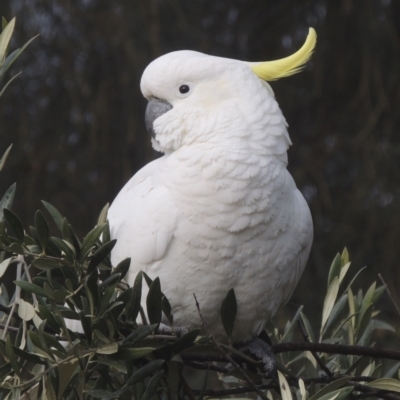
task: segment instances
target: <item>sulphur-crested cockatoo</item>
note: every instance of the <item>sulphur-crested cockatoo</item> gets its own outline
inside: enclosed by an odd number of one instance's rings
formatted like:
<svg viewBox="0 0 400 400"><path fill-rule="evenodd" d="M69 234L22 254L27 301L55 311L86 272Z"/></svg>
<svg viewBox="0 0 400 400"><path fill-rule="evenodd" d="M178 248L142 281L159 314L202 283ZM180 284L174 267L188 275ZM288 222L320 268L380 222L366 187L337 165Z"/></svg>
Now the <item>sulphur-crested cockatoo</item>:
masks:
<svg viewBox="0 0 400 400"><path fill-rule="evenodd" d="M132 285L138 272L142 269L153 279L159 276L163 292L170 301L175 326L201 326L193 296L195 292L205 321L216 339L226 340L220 314L221 304L229 289L234 288L237 301L237 315L232 336L233 343L254 338L263 328L265 324L290 297L301 275L309 254L313 235L312 219L307 204L287 169L287 150L291 143L287 130L287 124L268 82L298 72L312 54L316 41L315 31L310 29L306 42L296 54L277 61L253 63L211 56L192 51L177 51L162 56L151 63L144 72L141 81L141 90L148 103L146 111L146 125L152 136L153 147L166 155L147 165L134 175L117 196L108 212L111 234L118 241L112 252L113 265L128 257L132 258L130 268L125 280Z"/></svg>

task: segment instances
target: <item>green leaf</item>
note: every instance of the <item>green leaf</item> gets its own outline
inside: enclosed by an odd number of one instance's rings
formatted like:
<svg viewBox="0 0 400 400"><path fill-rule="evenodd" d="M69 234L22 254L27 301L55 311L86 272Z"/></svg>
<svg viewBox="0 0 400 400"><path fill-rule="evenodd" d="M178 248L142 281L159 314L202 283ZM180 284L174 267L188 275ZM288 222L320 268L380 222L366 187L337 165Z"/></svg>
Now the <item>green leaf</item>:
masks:
<svg viewBox="0 0 400 400"><path fill-rule="evenodd" d="M301 311L300 313L300 317L303 323L308 336L311 342L315 342L315 338L313 330L309 321L305 314L304 315Z"/></svg>
<svg viewBox="0 0 400 400"><path fill-rule="evenodd" d="M328 278L328 282L327 287L329 288L331 284L335 277L339 277L341 268L341 257L339 253L335 256L335 257L331 265L329 272Z"/></svg>
<svg viewBox="0 0 400 400"><path fill-rule="evenodd" d="M339 276L339 284L341 283L347 273L349 268L351 264L350 262L341 267L340 273Z"/></svg>
<svg viewBox="0 0 400 400"><path fill-rule="evenodd" d="M99 288L101 288L109 286L113 284L113 283L117 283L120 281L121 275L119 274L115 274L111 275L102 282L101 283L99 286Z"/></svg>
<svg viewBox="0 0 400 400"><path fill-rule="evenodd" d="M324 331L326 331L341 318L343 313L345 312L345 307L348 303L348 297L347 293L343 294L334 306L329 316L327 323L326 323Z"/></svg>
<svg viewBox="0 0 400 400"><path fill-rule="evenodd" d="M35 294L43 297L47 297L47 296L44 290L40 287L34 284L24 281L14 281L15 284L20 287L24 290L30 293L34 293Z"/></svg>
<svg viewBox="0 0 400 400"><path fill-rule="evenodd" d="M71 226L68 222L66 218L63 219L62 232L62 239L67 241L74 247L76 254L80 253L81 246L80 242L77 237Z"/></svg>
<svg viewBox="0 0 400 400"><path fill-rule="evenodd" d="M349 254L347 248L345 247L341 255L341 266L342 268L347 264L350 262L349 259Z"/></svg>
<svg viewBox="0 0 400 400"><path fill-rule="evenodd" d="M115 291L115 289L116 283L113 285L111 285L107 287L99 305L97 313L96 319L100 319L104 314L108 308L110 304L111 299Z"/></svg>
<svg viewBox="0 0 400 400"><path fill-rule="evenodd" d="M374 282L369 288L366 294L365 295L361 306L360 309L358 321L358 327L360 324L360 322L363 317L363 316L366 311L370 306L371 305L373 305L373 300L376 287L376 282Z"/></svg>
<svg viewBox="0 0 400 400"><path fill-rule="evenodd" d="M4 167L5 163L10 152L13 145L12 143L7 149L3 155L0 160L0 170L1 172Z"/></svg>
<svg viewBox="0 0 400 400"><path fill-rule="evenodd" d="M13 32L15 25L15 16L5 27L0 35L0 65L4 63L4 59L5 59L7 49Z"/></svg>
<svg viewBox="0 0 400 400"><path fill-rule="evenodd" d="M156 349L149 347L142 347L140 348L127 348L119 349L115 356L117 360L133 360L141 358L148 355L154 351Z"/></svg>
<svg viewBox="0 0 400 400"><path fill-rule="evenodd" d="M127 386L131 385L140 381L142 381L150 375L160 370L164 363L164 360L155 360L148 363L141 368L137 371L127 380L126 384Z"/></svg>
<svg viewBox="0 0 400 400"><path fill-rule="evenodd" d="M50 350L51 345L49 341L47 340L50 336L49 334L46 339L44 330L47 322L48 321L44 320L40 323L38 330L38 337L40 344L40 348L43 349L55 362L55 356L54 351ZM61 345L56 341L57 343L57 347Z"/></svg>
<svg viewBox="0 0 400 400"><path fill-rule="evenodd" d="M194 343L200 332L200 329L193 329L181 337L172 344L172 348L175 354L177 354L192 346Z"/></svg>
<svg viewBox="0 0 400 400"><path fill-rule="evenodd" d="M38 307L40 315L43 320L47 320L47 322L48 326L56 332L59 332L61 327L58 324L56 320L51 312L47 307L43 305L39 305Z"/></svg>
<svg viewBox="0 0 400 400"><path fill-rule="evenodd" d="M354 390L354 387L344 387L346 388L339 389L326 394L323 396L318 399L320 400L341 400L348 399L349 394Z"/></svg>
<svg viewBox="0 0 400 400"><path fill-rule="evenodd" d="M224 327L225 332L229 338L231 338L237 311L237 305L235 293L232 287L228 292L222 303L221 310L221 317L222 323Z"/></svg>
<svg viewBox="0 0 400 400"><path fill-rule="evenodd" d="M59 268L64 265L60 262L60 261L52 259L42 257L35 259L32 263L35 267L41 270L45 270L45 271L54 269L55 268Z"/></svg>
<svg viewBox="0 0 400 400"><path fill-rule="evenodd" d="M86 257L91 249L92 249L96 242L99 238L102 232L106 226L106 224L101 224L92 229L86 236L81 246L81 247L79 255L79 261L82 262Z"/></svg>
<svg viewBox="0 0 400 400"><path fill-rule="evenodd" d="M373 296L372 303L374 304L378 301L385 291L386 290L384 286L379 286L381 287L376 288Z"/></svg>
<svg viewBox="0 0 400 400"><path fill-rule="evenodd" d="M104 259L106 257L110 254L111 251L114 247L116 243L115 239L105 243L97 249L91 257L88 269L88 274L90 274Z"/></svg>
<svg viewBox="0 0 400 400"><path fill-rule="evenodd" d="M142 275L143 277L142 271L139 271L139 272L136 277L134 283L132 290L132 294L126 308L126 317L129 321L130 320L136 321L138 315L140 311L141 304L142 288Z"/></svg>
<svg viewBox="0 0 400 400"><path fill-rule="evenodd" d="M13 212L6 208L3 211L4 217L7 222L10 226L19 242L23 244L24 238L24 230L23 225L19 218Z"/></svg>
<svg viewBox="0 0 400 400"><path fill-rule="evenodd" d="M103 345L98 349L96 351L97 354L103 354L108 355L113 354L118 352L118 344L115 342L111 342L113 343L108 343L104 345Z"/></svg>
<svg viewBox="0 0 400 400"><path fill-rule="evenodd" d="M2 198L0 202L0 221L3 221L4 219L3 211L5 208L10 209L12 205L14 199L16 188L16 183L15 183L11 185Z"/></svg>
<svg viewBox="0 0 400 400"><path fill-rule="evenodd" d="M332 280L329 286L326 296L324 300L323 309L322 319L321 332L321 334L324 330L325 325L330 315L335 303L337 296L339 288L339 280L338 276L335 276ZM340 262L340 257L339 260Z"/></svg>
<svg viewBox="0 0 400 400"><path fill-rule="evenodd" d="M343 377L345 378L340 378L332 382L324 387L316 393L311 397L310 396L309 400L316 400L321 399L321 397L327 394L332 394L332 392L346 384L346 383L352 379L352 377Z"/></svg>
<svg viewBox="0 0 400 400"><path fill-rule="evenodd" d="M25 361L27 361L36 364L46 364L46 361L43 361L41 358L34 354L26 352L27 351L22 350L15 346L12 346L12 349L16 356L21 358ZM6 353L5 348L6 350L6 343L4 340L0 340L0 353L2 354Z"/></svg>
<svg viewBox="0 0 400 400"><path fill-rule="evenodd" d="M397 379L387 378L381 378L374 381L370 382L365 385L372 387L376 389L385 390L389 390L392 392L400 392L400 383Z"/></svg>
<svg viewBox="0 0 400 400"><path fill-rule="evenodd" d="M170 325L173 325L173 319L172 308L169 301L165 295L163 293L162 300L162 310L166 317Z"/></svg>
<svg viewBox="0 0 400 400"><path fill-rule="evenodd" d="M113 269L112 274L115 274L120 273L121 277L121 279L123 279L128 271L130 266L131 260L130 258L127 258L123 260Z"/></svg>
<svg viewBox="0 0 400 400"><path fill-rule="evenodd" d="M122 344L126 344L129 343L130 347L143 339L144 339L151 334L156 329L158 324L153 324L155 325L144 325L139 327L122 340Z"/></svg>
<svg viewBox="0 0 400 400"><path fill-rule="evenodd" d="M0 277L2 277L6 271L12 261L16 259L13 257L11 257L4 260L0 263Z"/></svg>
<svg viewBox="0 0 400 400"><path fill-rule="evenodd" d="M278 370L277 372L278 374L279 384L281 396L282 400L293 400L292 393L291 395L290 387L284 375Z"/></svg>
<svg viewBox="0 0 400 400"><path fill-rule="evenodd" d="M97 363L109 366L110 367L115 369L116 370L125 374L127 373L127 370L126 363L122 361L116 360L109 358L103 358L101 359L89 361L92 363Z"/></svg>
<svg viewBox="0 0 400 400"><path fill-rule="evenodd" d="M40 210L37 210L35 214L35 228L36 228L40 243L43 250L44 251L45 251L49 237L49 227L45 218Z"/></svg>
<svg viewBox="0 0 400 400"><path fill-rule="evenodd" d="M300 306L295 315L290 323L288 323L283 336L281 340L282 343L292 332L297 323L298 318L300 317L300 313L302 312L303 306Z"/></svg>
<svg viewBox="0 0 400 400"><path fill-rule="evenodd" d="M26 321L30 321L35 315L35 311L32 305L28 302L26 302L22 299L19 300L18 309L18 315L22 320Z"/></svg>
<svg viewBox="0 0 400 400"><path fill-rule="evenodd" d="M6 339L6 355L12 367L17 375L20 376L21 370L21 366L18 361L13 348L10 337L9 335Z"/></svg>
<svg viewBox="0 0 400 400"><path fill-rule="evenodd" d="M61 214L54 206L47 202L43 200L42 199L42 203L45 207L53 219L57 226L60 231L61 233L62 231L64 217Z"/></svg>
<svg viewBox="0 0 400 400"><path fill-rule="evenodd" d="M141 400L150 400L156 391L158 387L164 372L162 369L161 371L157 372L150 380L144 393L142 397L141 396Z"/></svg>
<svg viewBox="0 0 400 400"><path fill-rule="evenodd" d="M158 324L161 322L162 314L162 294L161 290L160 279L157 277L151 284L149 290L146 301L147 309L147 313L149 318L150 324Z"/></svg>
<svg viewBox="0 0 400 400"><path fill-rule="evenodd" d="M87 390L86 393L95 398L104 399L118 399L124 393L130 389L127 387L123 387L122 389L115 391L109 391L102 389L97 389Z"/></svg>
<svg viewBox="0 0 400 400"><path fill-rule="evenodd" d="M370 304L368 308L365 310L363 315L359 320L359 322L356 333L356 343L360 342L359 341L362 337L371 321L372 314L374 309L373 304Z"/></svg>
<svg viewBox="0 0 400 400"><path fill-rule="evenodd" d="M76 253L74 247L68 242L59 238L55 237L51 237L50 240L55 244L53 245L57 246L60 251L65 254L65 256L70 262L74 262L76 258Z"/></svg>
<svg viewBox="0 0 400 400"><path fill-rule="evenodd" d="M1 91L0 92L0 98L4 93L5 91L8 87L13 81L15 79L23 72L19 72L10 79L9 80L3 87Z"/></svg>
<svg viewBox="0 0 400 400"><path fill-rule="evenodd" d="M107 215L110 204L108 202L103 208L100 213L98 218L97 225L99 225L103 224L107 222Z"/></svg>

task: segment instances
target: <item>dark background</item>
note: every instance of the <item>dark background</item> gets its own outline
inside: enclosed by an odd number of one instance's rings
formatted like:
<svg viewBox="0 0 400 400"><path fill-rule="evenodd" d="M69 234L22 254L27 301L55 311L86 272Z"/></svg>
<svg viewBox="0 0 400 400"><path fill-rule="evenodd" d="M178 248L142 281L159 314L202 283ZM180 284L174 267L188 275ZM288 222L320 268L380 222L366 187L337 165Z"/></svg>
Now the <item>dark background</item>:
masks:
<svg viewBox="0 0 400 400"><path fill-rule="evenodd" d="M335 254L347 245L353 264L353 274L366 264L360 283L366 288L382 273L397 298L400 281L399 249L400 217L400 2L387 0L324 0L312 1L284 0L112 0L0 0L0 11L8 20L16 15L17 21L11 49L19 47L36 34L41 34L14 64L9 77L22 70L23 74L14 81L0 100L0 154L13 142L14 146L0 182L0 195L16 180L18 188L13 209L28 227L42 198L53 204L66 216L81 237L94 226L98 214L106 202L111 202L123 185L138 169L158 155L152 149L144 125L145 102L139 90L139 80L146 65L158 56L174 50L191 49L215 55L250 61L272 60L291 54L303 44L309 25L317 29L318 41L316 52L303 73L272 83L278 101L288 121L293 145L289 152L289 168L310 206L314 220L315 238L308 266L291 304L306 303L306 313L320 316L328 269ZM390 312L393 308L386 296L381 306Z"/></svg>

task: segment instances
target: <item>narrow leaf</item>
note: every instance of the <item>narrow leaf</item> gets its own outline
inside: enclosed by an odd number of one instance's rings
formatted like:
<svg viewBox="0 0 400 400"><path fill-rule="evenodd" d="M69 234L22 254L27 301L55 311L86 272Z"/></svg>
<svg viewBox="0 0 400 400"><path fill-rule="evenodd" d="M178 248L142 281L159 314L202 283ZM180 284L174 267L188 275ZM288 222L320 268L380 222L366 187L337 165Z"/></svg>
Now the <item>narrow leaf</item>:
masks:
<svg viewBox="0 0 400 400"><path fill-rule="evenodd" d="M115 239L105 243L97 249L91 257L88 269L88 274L89 274L102 262L105 257L107 257L115 245L116 244L116 240Z"/></svg>
<svg viewBox="0 0 400 400"><path fill-rule="evenodd" d="M0 171L2 170L4 166L8 156L10 152L13 145L11 144L7 149L3 155L0 160Z"/></svg>
<svg viewBox="0 0 400 400"><path fill-rule="evenodd" d="M141 400L150 400L153 395L156 391L158 387L164 372L162 369L161 371L157 372L150 380L144 393L142 397L141 396Z"/></svg>
<svg viewBox="0 0 400 400"><path fill-rule="evenodd" d="M49 239L49 227L45 218L43 214L40 210L37 210L35 214L35 227L37 231L40 243L43 250L44 251L45 251L48 239Z"/></svg>
<svg viewBox="0 0 400 400"><path fill-rule="evenodd" d="M5 218L7 222L10 226L19 242L22 243L24 239L24 230L23 225L20 219L13 212L6 208L3 211L4 218Z"/></svg>
<svg viewBox="0 0 400 400"><path fill-rule="evenodd" d="M221 317L224 328L228 338L231 338L237 311L237 305L235 293L232 287L228 292L222 303L221 310Z"/></svg>
<svg viewBox="0 0 400 400"><path fill-rule="evenodd" d="M0 221L3 221L4 219L3 211L5 208L10 209L12 205L14 199L16 188L16 183L15 183L11 185L2 198L0 202Z"/></svg>
<svg viewBox="0 0 400 400"><path fill-rule="evenodd" d="M328 291L324 300L323 309L322 319L321 332L323 332L323 330L331 312L334 306L337 296L339 288L339 279L337 275L336 277L334 277L328 289Z"/></svg>
<svg viewBox="0 0 400 400"><path fill-rule="evenodd" d="M3 63L9 43L15 26L15 16L6 26L0 35L0 65L3 64Z"/></svg>
<svg viewBox="0 0 400 400"><path fill-rule="evenodd" d="M336 390L340 388L347 383L347 382L351 380L351 377L343 377L345 378L340 378L336 380L325 386L311 397L310 396L309 400L315 400L319 399L323 396Z"/></svg>
<svg viewBox="0 0 400 400"><path fill-rule="evenodd" d="M339 253L335 256L335 257L332 263L329 271L328 280L328 289L335 277L339 277L341 268L341 257Z"/></svg>
<svg viewBox="0 0 400 400"><path fill-rule="evenodd" d="M147 309L147 313L149 318L150 324L157 324L161 322L162 314L162 294L161 290L160 279L157 277L150 286L146 301Z"/></svg>
<svg viewBox="0 0 400 400"><path fill-rule="evenodd" d="M107 215L110 204L108 202L103 208L100 213L98 218L97 225L99 225L103 224L107 222Z"/></svg>
<svg viewBox="0 0 400 400"><path fill-rule="evenodd" d="M139 272L136 277L134 282L132 295L127 305L126 310L126 319L136 321L136 319L139 313L141 305L142 287L142 271L139 271Z"/></svg>
<svg viewBox="0 0 400 400"><path fill-rule="evenodd" d="M2 277L6 271L10 264L15 258L13 257L11 257L4 260L0 263L0 277Z"/></svg>
<svg viewBox="0 0 400 400"><path fill-rule="evenodd" d="M130 377L126 383L127 386L142 381L147 377L155 372L158 372L164 364L164 360L155 360L148 363L137 371Z"/></svg>
<svg viewBox="0 0 400 400"><path fill-rule="evenodd" d="M33 293L40 296L44 297L48 297L47 296L44 290L40 287L34 284L24 281L14 281L15 284L20 287L24 290L28 292Z"/></svg>
<svg viewBox="0 0 400 400"><path fill-rule="evenodd" d="M291 395L290 387L284 375L278 370L277 373L278 373L279 385L281 396L282 400L293 400L292 393Z"/></svg>
<svg viewBox="0 0 400 400"><path fill-rule="evenodd" d="M56 208L49 203L43 200L42 199L42 203L45 207L53 219L60 231L61 233L62 229L63 223L64 218Z"/></svg>
<svg viewBox="0 0 400 400"><path fill-rule="evenodd" d="M79 255L79 260L82 262L87 255L90 250L94 245L100 236L106 225L107 224L101 224L92 229L86 236L81 246L80 252Z"/></svg>
<svg viewBox="0 0 400 400"><path fill-rule="evenodd" d="M116 353L118 350L118 344L114 342L113 343L109 343L102 346L97 350L95 351L97 352L95 353L108 355Z"/></svg>

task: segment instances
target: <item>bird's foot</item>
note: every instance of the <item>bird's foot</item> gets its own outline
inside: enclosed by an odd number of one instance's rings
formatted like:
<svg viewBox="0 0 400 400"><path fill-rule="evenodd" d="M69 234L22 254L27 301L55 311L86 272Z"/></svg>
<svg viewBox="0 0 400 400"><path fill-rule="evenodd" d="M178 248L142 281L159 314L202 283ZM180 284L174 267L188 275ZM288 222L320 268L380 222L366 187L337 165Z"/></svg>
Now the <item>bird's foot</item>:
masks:
<svg viewBox="0 0 400 400"><path fill-rule="evenodd" d="M167 335L176 335L178 338L184 335L188 332L189 332L189 329L183 326L179 327L171 327L165 324L161 323L160 322L157 332L158 334Z"/></svg>
<svg viewBox="0 0 400 400"><path fill-rule="evenodd" d="M276 373L277 367L277 362L271 346L259 338L256 337L244 343L242 343L237 346L240 351L248 353L263 363L264 375L268 379L273 377Z"/></svg>

